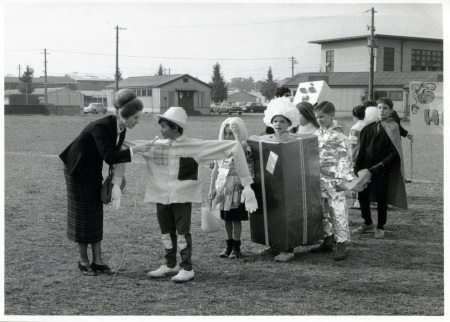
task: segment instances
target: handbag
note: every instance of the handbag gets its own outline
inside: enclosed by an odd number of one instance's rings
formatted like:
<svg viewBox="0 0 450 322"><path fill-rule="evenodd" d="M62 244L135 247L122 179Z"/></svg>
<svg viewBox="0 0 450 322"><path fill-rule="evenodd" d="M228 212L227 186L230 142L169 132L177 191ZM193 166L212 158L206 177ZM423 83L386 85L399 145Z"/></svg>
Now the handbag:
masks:
<svg viewBox="0 0 450 322"><path fill-rule="evenodd" d="M112 183L112 179L114 174L114 170L113 166L109 166L109 172L107 177L104 181L102 185L101 192L101 199L103 203L103 204L107 205L108 204L112 201L112 191L114 184ZM126 183L125 177L123 177L121 186L120 187L120 188L122 192L125 187Z"/></svg>
<svg viewBox="0 0 450 322"><path fill-rule="evenodd" d="M201 222L201 227L203 231L210 232L214 232L219 230L220 228L221 223L220 216L220 210L214 209L212 209L212 200L207 201L206 199L201 209L201 215L202 213Z"/></svg>

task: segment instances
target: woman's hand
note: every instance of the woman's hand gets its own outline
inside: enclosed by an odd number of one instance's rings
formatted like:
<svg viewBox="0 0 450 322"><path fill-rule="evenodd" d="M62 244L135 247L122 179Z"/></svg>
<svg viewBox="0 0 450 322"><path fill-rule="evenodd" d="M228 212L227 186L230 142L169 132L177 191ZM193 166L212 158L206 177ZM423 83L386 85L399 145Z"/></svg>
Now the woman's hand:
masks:
<svg viewBox="0 0 450 322"><path fill-rule="evenodd" d="M144 153L148 151L158 138L158 136L156 136L152 141L148 143L143 143L135 145L137 146L132 147L133 151L133 153Z"/></svg>
<svg viewBox="0 0 450 322"><path fill-rule="evenodd" d="M120 201L122 193L119 185L114 184L113 186L112 193L112 204L113 206L117 211L120 207Z"/></svg>

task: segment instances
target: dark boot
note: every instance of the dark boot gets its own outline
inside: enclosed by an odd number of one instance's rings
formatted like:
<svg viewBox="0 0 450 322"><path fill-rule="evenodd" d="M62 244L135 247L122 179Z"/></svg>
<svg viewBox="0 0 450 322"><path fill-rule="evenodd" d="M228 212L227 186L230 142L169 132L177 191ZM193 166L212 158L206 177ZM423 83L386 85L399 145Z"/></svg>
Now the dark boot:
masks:
<svg viewBox="0 0 450 322"><path fill-rule="evenodd" d="M324 238L323 242L317 247L310 250L310 253L317 253L326 252L330 252L334 249L333 248L334 235L331 235Z"/></svg>
<svg viewBox="0 0 450 322"><path fill-rule="evenodd" d="M241 253L240 249L241 241L233 240L233 249L231 255L229 257L230 259L237 258L239 259L241 257Z"/></svg>
<svg viewBox="0 0 450 322"><path fill-rule="evenodd" d="M233 245L233 239L227 239L226 242L227 246L226 248L220 255L221 258L228 258L230 255L232 251Z"/></svg>
<svg viewBox="0 0 450 322"><path fill-rule="evenodd" d="M345 243L337 243L336 247L336 251L334 259L336 261L344 260L347 256L347 251Z"/></svg>

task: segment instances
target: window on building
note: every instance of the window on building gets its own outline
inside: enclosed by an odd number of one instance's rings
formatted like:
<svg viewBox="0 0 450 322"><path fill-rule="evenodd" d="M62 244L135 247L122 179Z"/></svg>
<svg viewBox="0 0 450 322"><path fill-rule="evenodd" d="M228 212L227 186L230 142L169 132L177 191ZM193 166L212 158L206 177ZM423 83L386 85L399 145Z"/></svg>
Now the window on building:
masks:
<svg viewBox="0 0 450 322"><path fill-rule="evenodd" d="M403 101L403 92L401 91L390 91L389 94L389 98L393 101Z"/></svg>
<svg viewBox="0 0 450 322"><path fill-rule="evenodd" d="M411 66L411 71L443 71L443 51L422 50L416 49L412 49Z"/></svg>
<svg viewBox="0 0 450 322"><path fill-rule="evenodd" d="M137 96L142 96L142 92L141 89L136 89L135 91Z"/></svg>
<svg viewBox="0 0 450 322"><path fill-rule="evenodd" d="M384 50L384 66L383 70L386 71L394 71L394 48L385 47Z"/></svg>
<svg viewBox="0 0 450 322"><path fill-rule="evenodd" d="M147 93L147 89L142 89L142 96L148 96Z"/></svg>
<svg viewBox="0 0 450 322"><path fill-rule="evenodd" d="M152 89L148 89L147 92L148 96L152 96Z"/></svg>
<svg viewBox="0 0 450 322"><path fill-rule="evenodd" d="M326 71L329 72L334 72L334 50L329 50L331 51L326 51Z"/></svg>
<svg viewBox="0 0 450 322"><path fill-rule="evenodd" d="M183 77L183 82L187 83L189 79L187 78L189 77Z"/></svg>

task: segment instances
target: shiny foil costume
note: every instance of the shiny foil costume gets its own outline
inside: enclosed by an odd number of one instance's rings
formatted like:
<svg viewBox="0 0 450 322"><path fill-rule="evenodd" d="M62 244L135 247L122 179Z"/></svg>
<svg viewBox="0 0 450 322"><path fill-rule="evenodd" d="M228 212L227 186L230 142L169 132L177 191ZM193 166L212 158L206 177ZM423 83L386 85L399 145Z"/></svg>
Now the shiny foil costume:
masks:
<svg viewBox="0 0 450 322"><path fill-rule="evenodd" d="M343 133L340 125L336 124L327 129L321 128L314 133L318 136L319 146L320 172L321 170L320 178L322 198L323 216L323 225L325 237L334 234L334 239L339 243L350 241L350 234L348 224L348 212L346 204L346 200L345 191L339 187L343 179L350 181L354 178L351 159L346 140L347 138Z"/></svg>

